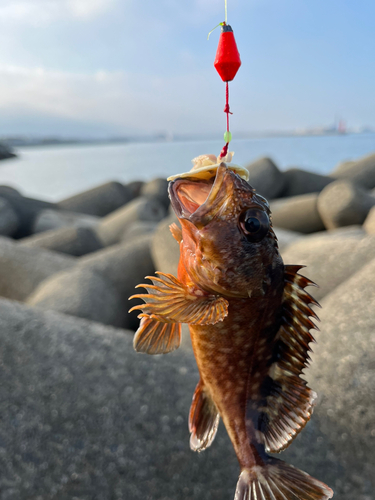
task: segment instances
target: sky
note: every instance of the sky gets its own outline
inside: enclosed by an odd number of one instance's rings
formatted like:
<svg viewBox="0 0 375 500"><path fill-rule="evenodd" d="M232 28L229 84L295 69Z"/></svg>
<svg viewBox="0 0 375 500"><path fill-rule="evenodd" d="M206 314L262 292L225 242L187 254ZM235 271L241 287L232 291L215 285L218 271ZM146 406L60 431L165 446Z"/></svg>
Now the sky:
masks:
<svg viewBox="0 0 375 500"><path fill-rule="evenodd" d="M226 88L213 66L220 30L214 31L207 42L207 33L224 18L224 0L0 0L0 135L56 135L82 137L99 137L161 133L202 135L221 133L225 130L224 100ZM234 81L230 83L231 131L237 133L296 129L331 125L337 117L344 119L349 127L375 126L375 2L371 0L228 0L228 22L233 28L243 63Z"/></svg>

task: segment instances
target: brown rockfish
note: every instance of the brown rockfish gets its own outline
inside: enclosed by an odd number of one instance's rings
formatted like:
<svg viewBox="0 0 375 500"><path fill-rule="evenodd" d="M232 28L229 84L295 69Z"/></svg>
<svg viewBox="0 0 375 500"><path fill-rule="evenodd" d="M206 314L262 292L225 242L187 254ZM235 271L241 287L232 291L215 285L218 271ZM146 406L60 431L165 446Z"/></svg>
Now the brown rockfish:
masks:
<svg viewBox="0 0 375 500"><path fill-rule="evenodd" d="M173 223L171 232L181 247L177 278L164 272L149 278L153 284L142 284L148 293L132 296L146 302L131 308L142 310L141 322L134 339L134 346L137 351L153 354L167 353L179 347L181 336L181 323L188 323L200 378L193 399L189 415L190 445L194 451L202 451L213 443L221 416L234 447L241 469L234 500L318 500L331 498L334 494L329 487L305 473L267 454L285 450L311 417L315 394L300 377L309 360L309 343L314 340L309 330L316 327L311 318L317 316L310 306L317 303L304 289L313 282L297 273L304 266L284 265L278 249L277 239L272 228L269 205L247 182L248 171L230 163L230 154L221 162L211 155L198 158L192 171L170 178L169 191L172 206L181 224L181 229Z"/></svg>

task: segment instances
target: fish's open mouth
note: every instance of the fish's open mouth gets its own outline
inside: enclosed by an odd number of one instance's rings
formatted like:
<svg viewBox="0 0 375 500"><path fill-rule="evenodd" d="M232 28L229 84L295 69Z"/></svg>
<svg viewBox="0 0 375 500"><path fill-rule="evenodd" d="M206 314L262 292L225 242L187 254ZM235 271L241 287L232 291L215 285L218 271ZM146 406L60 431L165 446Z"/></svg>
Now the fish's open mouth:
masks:
<svg viewBox="0 0 375 500"><path fill-rule="evenodd" d="M198 228L205 226L214 218L227 198L232 182L230 180L232 173L223 162L216 170L216 175L208 179L196 178L192 172L192 177L180 177L169 183L169 195L171 199L172 207L179 219L185 219L192 223Z"/></svg>
<svg viewBox="0 0 375 500"><path fill-rule="evenodd" d="M227 195L227 187L224 182L225 178L230 177L231 172L223 162L216 170L216 175L207 179L194 177L193 172L191 177L178 178L170 183L169 188L169 193L172 206L176 214L179 219L185 219L191 222L197 227L205 226L215 215L219 209Z"/></svg>
<svg viewBox="0 0 375 500"><path fill-rule="evenodd" d="M201 206L206 202L214 183L215 178L214 177L208 180L179 179L174 182L171 191L171 199L173 207L178 217L188 218L192 214Z"/></svg>

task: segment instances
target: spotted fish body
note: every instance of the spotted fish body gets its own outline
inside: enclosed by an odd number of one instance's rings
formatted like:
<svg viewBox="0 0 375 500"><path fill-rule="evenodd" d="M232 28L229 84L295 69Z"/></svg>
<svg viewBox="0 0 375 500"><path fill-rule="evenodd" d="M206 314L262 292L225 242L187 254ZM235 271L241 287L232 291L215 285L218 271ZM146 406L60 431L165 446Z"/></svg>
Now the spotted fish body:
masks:
<svg viewBox="0 0 375 500"><path fill-rule="evenodd" d="M189 423L191 449L200 452L212 444L221 417L233 444L241 469L234 500L324 500L332 497L333 491L320 481L267 454L284 450L310 419L315 395L300 376L308 361L309 344L313 339L309 329L316 327L310 318L315 315L309 304L317 304L304 288L313 283L297 273L302 266L284 266L270 221L269 205L246 181L246 174L228 162L217 163L209 156L205 163L189 173L173 177L169 189L172 206L181 224L181 229L174 225L170 228L180 247L180 259L177 277L161 273L151 279L153 284L140 285L149 293L134 295L146 302L133 308L142 310L140 326L134 338L134 345L137 351L155 354L170 352L180 345L181 323L188 323L200 377L190 410Z"/></svg>

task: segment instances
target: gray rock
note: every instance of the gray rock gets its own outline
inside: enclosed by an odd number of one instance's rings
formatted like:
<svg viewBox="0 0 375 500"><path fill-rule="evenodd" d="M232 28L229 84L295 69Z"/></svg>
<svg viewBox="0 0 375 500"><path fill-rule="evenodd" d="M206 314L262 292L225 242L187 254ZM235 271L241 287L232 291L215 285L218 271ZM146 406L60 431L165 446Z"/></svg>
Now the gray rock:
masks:
<svg viewBox="0 0 375 500"><path fill-rule="evenodd" d="M284 251L288 246L297 241L307 236L304 235L304 234L297 232L284 229L277 227L279 228L274 228L274 231L277 237L278 241L279 250Z"/></svg>
<svg viewBox="0 0 375 500"><path fill-rule="evenodd" d="M191 351L182 349L166 356L146 356L135 353L132 348L132 339L128 332L48 311L44 312L2 299L0 305L1 365L3 370L0 436L2 474L0 480L0 488L4 498L21 500L55 497L61 500L99 500L113 498L168 500L227 499L233 497L238 471L238 465L222 423L212 447L201 454L190 452L188 442L187 417L198 374ZM373 428L374 374L374 280L369 283L365 277L375 272L373 267L364 273L325 301L324 316L325 332L319 335L312 366L307 372L309 383L320 395L311 422L281 457L329 484L341 500L364 500L373 498ZM357 290L355 306L353 315L353 290Z"/></svg>
<svg viewBox="0 0 375 500"><path fill-rule="evenodd" d="M323 189L318 198L318 210L326 228L329 229L356 224L362 224L364 221L371 207L375 205L375 198L370 194L359 187L348 181L343 180L334 182Z"/></svg>
<svg viewBox="0 0 375 500"><path fill-rule="evenodd" d="M17 232L14 236L18 238L27 236L32 234L32 229L35 219L42 210L56 208L55 204L48 202L25 197L16 192L17 193L7 187L1 191L1 197L7 200L17 215L19 220L19 226Z"/></svg>
<svg viewBox="0 0 375 500"><path fill-rule="evenodd" d="M118 182L109 182L96 187L63 200L58 203L59 207L69 211L78 212L96 216L104 216L124 205L134 197L130 189Z"/></svg>
<svg viewBox="0 0 375 500"><path fill-rule="evenodd" d="M166 210L157 199L153 198L139 197L131 202L102 219L96 230L99 237L103 244L103 245L108 246L119 242L123 234L132 223L139 221L149 221L158 222L166 216Z"/></svg>
<svg viewBox="0 0 375 500"><path fill-rule="evenodd" d="M157 178L143 184L139 195L151 198L155 198L167 209L170 204L168 193L168 181L164 178Z"/></svg>
<svg viewBox="0 0 375 500"><path fill-rule="evenodd" d="M356 162L357 161L351 160L347 160L341 162L336 166L334 170L334 171L329 175L334 176L334 172L339 171L344 171L352 167Z"/></svg>
<svg viewBox="0 0 375 500"><path fill-rule="evenodd" d="M103 247L96 234L93 230L88 227L65 227L60 229L52 230L21 239L18 243L31 248L43 248L70 255L77 256L81 256L98 250Z"/></svg>
<svg viewBox="0 0 375 500"><path fill-rule="evenodd" d="M320 314L322 332L317 335L318 344L313 346L314 351L311 367L307 372L307 378L311 386L317 391L319 396L312 420L311 432L302 432L295 444L283 455L291 458L303 468L308 469L311 463L310 453L316 456L320 455L322 459L318 466L319 472L324 473L328 483L335 491L335 497L341 500L374 500L375 478L374 472L375 454L374 440L375 436L374 424L375 420L375 314L375 259L339 286L322 301L323 308Z"/></svg>
<svg viewBox="0 0 375 500"><path fill-rule="evenodd" d="M180 254L179 245L173 237L169 228L170 224L175 223L179 225L178 220L175 214L171 214L159 224L153 237L152 242L152 255L156 269L159 271L177 276L177 270Z"/></svg>
<svg viewBox="0 0 375 500"><path fill-rule="evenodd" d="M8 201L0 196L0 235L13 236L17 231L19 224L19 219L17 214Z"/></svg>
<svg viewBox="0 0 375 500"><path fill-rule="evenodd" d="M16 157L16 155L11 148L7 146L4 144L0 143L0 160L3 160L12 158Z"/></svg>
<svg viewBox="0 0 375 500"><path fill-rule="evenodd" d="M371 189L375 188L375 152L358 160L345 162L341 164L330 175L336 178L348 180L365 189Z"/></svg>
<svg viewBox="0 0 375 500"><path fill-rule="evenodd" d="M93 270L100 273L115 286L121 297L125 312L138 302L136 301L128 302L128 298L137 292L135 286L141 283L145 283L145 276L149 275L153 275L155 270L151 255L151 235L140 236L134 240L125 244L119 244L111 247L80 258L79 266L83 268ZM138 326L137 311L126 315L124 323L124 327L136 330Z"/></svg>
<svg viewBox="0 0 375 500"><path fill-rule="evenodd" d="M270 205L272 213L272 220L274 226L306 234L324 230L324 225L319 214L317 207L318 193L311 193L303 195L271 201Z"/></svg>
<svg viewBox="0 0 375 500"><path fill-rule="evenodd" d="M99 273L92 270L76 267L72 270L65 271L55 274L41 283L28 298L26 302L30 305L48 310L52 310L79 317L88 319L106 324L117 326L122 326L126 313L123 302L119 294L111 282L107 280Z"/></svg>
<svg viewBox="0 0 375 500"><path fill-rule="evenodd" d="M0 320L2 384L0 435L1 495L6 500L56 499L61 500L103 500L116 499L143 500L147 498L154 500L226 500L233 497L239 469L232 447L222 424L212 447L200 455L189 449L188 415L193 393L199 378L194 358L189 351L180 350L165 356L147 356L134 352L130 332L50 311L43 311L5 300L0 300Z"/></svg>
<svg viewBox="0 0 375 500"><path fill-rule="evenodd" d="M314 282L318 284L319 288L315 288L309 292L319 300L329 293L355 273L365 264L375 258L375 237L369 236L359 239L344 236L335 238L314 236L306 238L290 245L282 254L283 258L285 264L294 265L303 265L308 266L300 272L305 275Z"/></svg>
<svg viewBox="0 0 375 500"><path fill-rule="evenodd" d="M22 196L20 192L18 190L11 186L5 185L0 185L0 195L1 197L3 193L5 193Z"/></svg>
<svg viewBox="0 0 375 500"><path fill-rule="evenodd" d="M323 188L334 180L333 178L297 168L291 168L283 172L285 183L285 187L283 192L283 196L288 197L302 195L304 194L320 192Z"/></svg>
<svg viewBox="0 0 375 500"><path fill-rule="evenodd" d="M133 198L140 196L140 194L142 187L144 184L144 182L142 181L133 181L131 182L126 184L126 187L132 192Z"/></svg>
<svg viewBox="0 0 375 500"><path fill-rule="evenodd" d="M158 226L158 222L146 221L137 221L132 224L128 227L126 229L121 238L121 241L127 242L132 240L132 239L141 235L150 235L155 231Z"/></svg>
<svg viewBox="0 0 375 500"><path fill-rule="evenodd" d="M262 157L246 166L250 175L249 184L256 189L257 192L268 199L268 200L276 198L281 195L285 187L285 182L283 174L277 167L273 161L270 158Z"/></svg>
<svg viewBox="0 0 375 500"><path fill-rule="evenodd" d="M358 240L364 238L367 234L362 225L352 225L329 230L321 231L310 235L306 235L305 239L313 240L316 238L338 239L348 238L352 238Z"/></svg>
<svg viewBox="0 0 375 500"><path fill-rule="evenodd" d="M375 207L372 207L367 216L363 225L363 228L368 234L375 235Z"/></svg>
<svg viewBox="0 0 375 500"><path fill-rule="evenodd" d="M39 233L45 231L67 227L95 227L101 219L98 217L68 211L47 209L40 212L35 219L32 229L33 233Z"/></svg>
<svg viewBox="0 0 375 500"><path fill-rule="evenodd" d="M0 237L0 296L22 301L45 279L57 272L73 267L76 263L76 258L70 256L64 255L38 248L29 248L4 237Z"/></svg>

